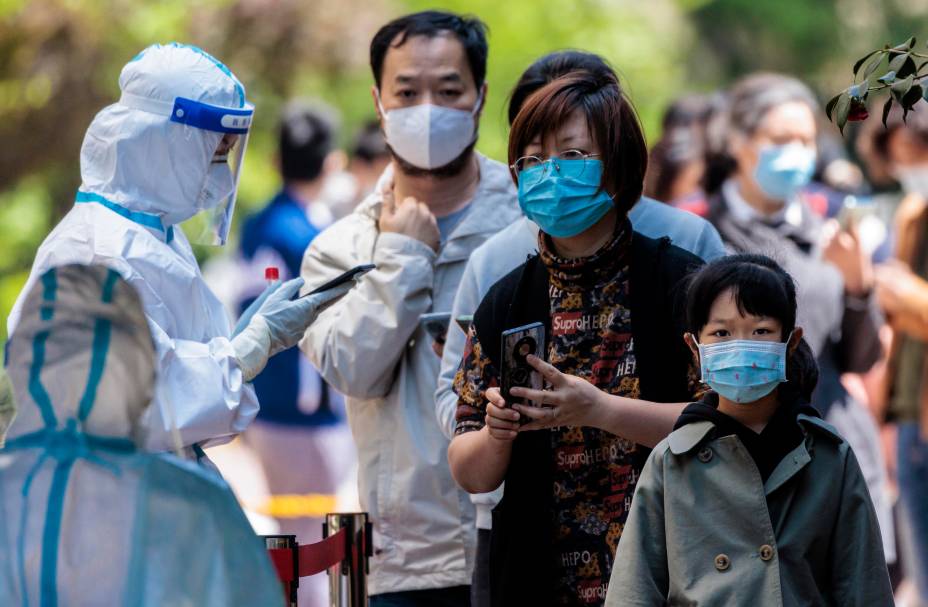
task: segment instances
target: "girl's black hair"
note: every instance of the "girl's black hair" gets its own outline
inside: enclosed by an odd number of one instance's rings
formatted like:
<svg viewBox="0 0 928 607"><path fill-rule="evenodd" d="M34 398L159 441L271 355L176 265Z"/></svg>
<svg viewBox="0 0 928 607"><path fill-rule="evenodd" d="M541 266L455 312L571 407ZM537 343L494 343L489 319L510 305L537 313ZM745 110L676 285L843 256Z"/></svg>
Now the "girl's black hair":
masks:
<svg viewBox="0 0 928 607"><path fill-rule="evenodd" d="M745 315L764 316L778 320L782 327L781 340L785 340L796 327L797 301L796 288L792 277L774 261L766 256L754 254L740 254L721 258L709 263L691 276L687 288L685 323L687 331L697 336L708 322L711 308L718 296L730 289L740 312ZM780 396L788 400L797 399L809 403L818 380L818 368L814 355L803 338L797 347L787 356L787 383L780 385Z"/></svg>

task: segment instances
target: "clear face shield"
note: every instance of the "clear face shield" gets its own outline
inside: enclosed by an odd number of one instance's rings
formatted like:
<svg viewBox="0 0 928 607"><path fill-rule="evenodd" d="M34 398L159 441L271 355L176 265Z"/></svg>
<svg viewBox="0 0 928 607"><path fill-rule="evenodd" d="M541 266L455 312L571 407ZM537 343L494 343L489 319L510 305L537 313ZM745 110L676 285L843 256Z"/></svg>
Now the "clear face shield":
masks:
<svg viewBox="0 0 928 607"><path fill-rule="evenodd" d="M194 220L193 241L200 244L221 246L225 244L230 230L250 127L253 119L254 106L249 104L242 108L232 108L212 105L177 97L171 116L171 121L216 133L221 135L210 163L195 204L198 213Z"/></svg>

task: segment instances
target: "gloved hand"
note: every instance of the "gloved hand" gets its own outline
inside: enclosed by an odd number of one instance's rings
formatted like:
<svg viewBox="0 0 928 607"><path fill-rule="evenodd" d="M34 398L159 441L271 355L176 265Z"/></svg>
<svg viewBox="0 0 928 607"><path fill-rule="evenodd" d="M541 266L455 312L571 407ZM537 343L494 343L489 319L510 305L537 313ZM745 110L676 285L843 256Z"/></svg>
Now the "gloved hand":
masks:
<svg viewBox="0 0 928 607"><path fill-rule="evenodd" d="M302 287L304 283L303 278L295 278L283 284L267 297L245 328L231 340L232 345L246 381L251 381L265 366L269 357L293 346L301 339L305 331L324 307L347 293L355 283L349 282L324 292L303 297L295 300L290 300Z"/></svg>
<svg viewBox="0 0 928 607"><path fill-rule="evenodd" d="M232 332L233 337L241 333L250 322L255 313L259 310L269 296L278 290L284 283L279 281L276 281L270 285L247 307L238 320Z"/></svg>

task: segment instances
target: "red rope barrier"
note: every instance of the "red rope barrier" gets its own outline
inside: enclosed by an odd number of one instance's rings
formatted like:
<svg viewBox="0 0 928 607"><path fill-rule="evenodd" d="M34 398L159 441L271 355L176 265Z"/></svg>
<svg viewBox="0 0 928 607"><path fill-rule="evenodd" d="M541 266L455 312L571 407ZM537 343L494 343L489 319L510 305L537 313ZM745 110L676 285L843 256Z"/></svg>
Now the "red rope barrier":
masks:
<svg viewBox="0 0 928 607"><path fill-rule="evenodd" d="M346 529L341 530L318 543L303 545L298 548L299 554L299 578L314 575L342 562L346 556ZM292 582L294 569L293 558L293 551L288 548L267 549L278 575L279 579L283 582Z"/></svg>

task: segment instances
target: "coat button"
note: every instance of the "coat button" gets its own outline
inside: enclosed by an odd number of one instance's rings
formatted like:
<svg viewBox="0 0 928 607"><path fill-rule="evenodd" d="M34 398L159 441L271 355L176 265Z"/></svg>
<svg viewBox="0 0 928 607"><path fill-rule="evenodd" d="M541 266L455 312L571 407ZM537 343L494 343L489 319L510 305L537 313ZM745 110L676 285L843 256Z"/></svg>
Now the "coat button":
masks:
<svg viewBox="0 0 928 607"><path fill-rule="evenodd" d="M766 545L766 544L760 547L759 552L760 558L764 561L769 561L773 558L774 554L774 550L770 545Z"/></svg>
<svg viewBox="0 0 928 607"><path fill-rule="evenodd" d="M700 461L704 463L708 462L712 459L713 455L712 449L708 447L704 447L698 452L697 456Z"/></svg>
<svg viewBox="0 0 928 607"><path fill-rule="evenodd" d="M728 556L724 554L720 554L715 557L714 563L717 570L722 571L729 569L730 565L730 560Z"/></svg>

